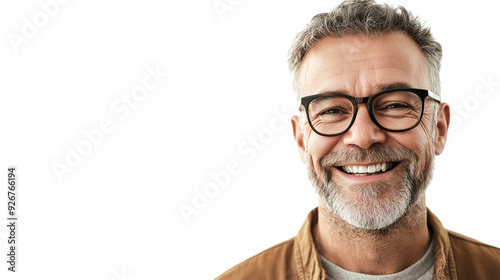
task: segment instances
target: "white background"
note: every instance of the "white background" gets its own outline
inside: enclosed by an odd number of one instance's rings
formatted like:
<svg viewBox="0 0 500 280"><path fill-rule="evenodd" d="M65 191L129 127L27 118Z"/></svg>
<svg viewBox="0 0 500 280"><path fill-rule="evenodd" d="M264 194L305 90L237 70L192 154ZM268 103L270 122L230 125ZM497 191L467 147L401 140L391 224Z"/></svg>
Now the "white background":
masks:
<svg viewBox="0 0 500 280"><path fill-rule="evenodd" d="M232 266L270 246L294 236L317 201L297 152L289 123L281 123L276 112L289 116L295 112L295 101L286 62L287 52L296 33L317 13L330 11L339 1L228 1L234 6L220 16L214 8L213 1L88 1L69 0L67 4L60 4L49 20L21 44L14 47L9 38L22 35L23 27L43 10L38 1L2 1L0 5L0 126L1 130L0 163L5 185L8 164L18 167L18 274L8 272L5 260L0 267L1 279L212 279ZM498 157L500 82L497 8L492 1L454 1L451 7L441 1L392 1L401 3L425 20L444 49L442 72L443 99L453 106L465 106L463 114L453 111L454 121L445 151L437 160L434 179L427 193L428 206L441 220L445 227L500 247ZM65 165L68 149L74 149L86 139L82 131L96 130L103 119L110 119L114 129L59 180L53 168L54 161ZM230 177L227 186L211 196L197 215L184 219L179 209L180 205L191 205L196 193L213 181L210 172L220 173L231 162L238 164L238 174ZM124 117L110 108L122 95L129 96L148 74L146 67L162 69L170 74ZM6 259L8 230L4 224L0 229L0 261ZM4 186L0 201L1 217L6 225L7 190ZM253 137L260 137L258 150L249 144ZM480 79L493 82L488 92Z"/></svg>

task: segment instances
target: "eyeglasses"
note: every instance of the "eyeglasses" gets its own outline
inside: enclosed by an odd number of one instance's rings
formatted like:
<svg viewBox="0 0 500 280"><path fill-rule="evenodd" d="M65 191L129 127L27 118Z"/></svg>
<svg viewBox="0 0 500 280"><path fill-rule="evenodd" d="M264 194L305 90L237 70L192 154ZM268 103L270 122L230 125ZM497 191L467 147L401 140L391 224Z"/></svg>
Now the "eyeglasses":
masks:
<svg viewBox="0 0 500 280"><path fill-rule="evenodd" d="M371 120L380 128L392 132L401 132L410 130L417 126L422 118L425 106L423 105L427 96L440 103L440 97L436 94L430 91L422 89L406 88L396 88L382 91L368 97L363 97L359 98L340 93L325 93L308 96L301 98L301 104L305 108L309 124L314 132L323 136L336 136L344 133L349 130L355 120L358 109L358 104L366 103Z"/></svg>

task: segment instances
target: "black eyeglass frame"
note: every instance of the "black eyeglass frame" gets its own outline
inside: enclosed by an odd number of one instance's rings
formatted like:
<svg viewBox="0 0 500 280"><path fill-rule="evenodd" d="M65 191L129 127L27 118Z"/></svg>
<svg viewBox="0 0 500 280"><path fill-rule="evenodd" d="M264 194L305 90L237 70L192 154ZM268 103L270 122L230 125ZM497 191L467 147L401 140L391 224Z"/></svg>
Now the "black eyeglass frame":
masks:
<svg viewBox="0 0 500 280"><path fill-rule="evenodd" d="M395 88L393 89L387 89L367 97L355 97L341 93L331 92L307 96L301 98L301 105L305 107L308 122L312 130L319 135L327 137L331 137L340 135L348 131L352 126L356 118L358 109L358 104L366 103L371 120L380 128L386 131L393 132L402 132L410 130L416 127L422 119L425 107L425 100L427 96L439 103L441 102L441 98L436 94L429 90L412 88ZM418 121L412 126L408 128L398 130L388 129L379 124L374 115L372 109L373 102L377 96L389 92L394 92L396 91L408 91L416 94L420 97L422 104L422 109ZM351 122L345 130L339 133L331 134L319 133L314 127L311 122L309 112L309 104L316 98L324 96L335 96L344 97L351 101L353 108L353 114Z"/></svg>

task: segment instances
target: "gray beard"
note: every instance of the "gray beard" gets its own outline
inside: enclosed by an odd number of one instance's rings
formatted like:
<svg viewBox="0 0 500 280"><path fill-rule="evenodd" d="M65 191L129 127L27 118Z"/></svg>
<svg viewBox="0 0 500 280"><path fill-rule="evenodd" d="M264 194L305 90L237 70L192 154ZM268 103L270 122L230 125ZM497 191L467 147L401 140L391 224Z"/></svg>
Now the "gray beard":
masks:
<svg viewBox="0 0 500 280"><path fill-rule="evenodd" d="M323 204L333 213L352 226L360 229L373 230L386 230L397 223L420 198L424 194L432 176L434 156L427 153L424 158L425 162L423 170L417 170L418 157L415 153L403 146L384 146L376 144L368 149L352 148L345 151L329 153L320 160L322 174L317 174L308 159L306 164L310 181ZM351 192L356 194L354 199L343 192L337 179L332 177L332 167L338 162L352 162L355 161L390 162L398 161L401 180L381 183L344 186ZM392 184L397 184L397 192L389 196L380 196ZM308 155L306 150L306 159Z"/></svg>

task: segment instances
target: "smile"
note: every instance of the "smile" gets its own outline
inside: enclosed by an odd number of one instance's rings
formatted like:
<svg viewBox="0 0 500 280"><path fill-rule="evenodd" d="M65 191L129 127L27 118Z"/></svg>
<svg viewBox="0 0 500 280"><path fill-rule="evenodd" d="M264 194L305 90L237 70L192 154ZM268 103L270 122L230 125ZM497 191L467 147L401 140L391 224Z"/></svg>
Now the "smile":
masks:
<svg viewBox="0 0 500 280"><path fill-rule="evenodd" d="M383 162L385 163L381 163L370 165L351 165L341 166L337 167L337 168L345 173L357 176L367 176L381 174L391 170L392 169L399 163L397 162Z"/></svg>

